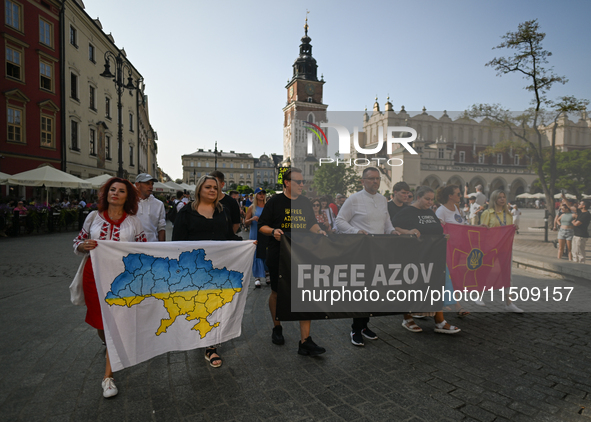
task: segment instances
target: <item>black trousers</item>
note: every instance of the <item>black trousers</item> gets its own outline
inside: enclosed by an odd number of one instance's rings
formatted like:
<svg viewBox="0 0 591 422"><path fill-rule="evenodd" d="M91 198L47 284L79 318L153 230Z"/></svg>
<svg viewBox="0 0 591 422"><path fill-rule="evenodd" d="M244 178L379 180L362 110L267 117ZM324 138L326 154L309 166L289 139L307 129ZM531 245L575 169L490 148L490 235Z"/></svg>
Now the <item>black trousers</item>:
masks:
<svg viewBox="0 0 591 422"><path fill-rule="evenodd" d="M355 331L360 331L365 328L366 328L370 318L369 317L365 317L363 318L353 318L352 330Z"/></svg>

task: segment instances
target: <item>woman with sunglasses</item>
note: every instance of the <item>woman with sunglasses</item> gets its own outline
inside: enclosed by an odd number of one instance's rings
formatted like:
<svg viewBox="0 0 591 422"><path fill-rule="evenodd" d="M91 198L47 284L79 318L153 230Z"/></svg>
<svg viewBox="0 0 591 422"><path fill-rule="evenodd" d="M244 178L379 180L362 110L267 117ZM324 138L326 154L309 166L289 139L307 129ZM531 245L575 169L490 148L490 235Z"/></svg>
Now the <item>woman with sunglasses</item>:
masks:
<svg viewBox="0 0 591 422"><path fill-rule="evenodd" d="M445 224L468 224L464 213L460 210L459 206L462 196L460 187L456 185L446 185L448 186L438 188L436 194L436 199L439 204L441 204L436 211L436 216ZM451 310L451 306L453 304L458 316L462 318L470 314L471 313L462 308L461 304L452 299L448 302L443 302L448 308L443 310ZM453 287L448 268L446 265L446 290L450 290L453 294Z"/></svg>
<svg viewBox="0 0 591 422"><path fill-rule="evenodd" d="M172 241L228 240L228 226L230 219L227 212L219 201L219 185L218 180L213 176L207 175L201 177L197 183L195 191L195 200L182 208L178 213L175 219L172 237ZM216 347L208 347L205 351L205 359L209 361L210 365L215 368L220 367L223 363L221 358L217 353Z"/></svg>
<svg viewBox="0 0 591 422"><path fill-rule="evenodd" d="M259 187L255 191L255 195L254 202L248 208L245 218L245 226L250 227L249 238L251 240L257 240L258 230L258 220L266 203L266 191ZM253 262L253 277L255 277L255 288L261 288L261 280L266 279L265 259L263 254L264 250L263 248L259 248L259 244L257 244L257 250L256 250ZM266 248L266 241L264 244ZM264 242L258 242L261 244Z"/></svg>
<svg viewBox="0 0 591 422"><path fill-rule="evenodd" d="M332 201L329 196L325 196L320 198L321 212L325 214L327 222L326 221L328 232L333 232L334 230L333 228L335 224L335 215L332 209L329 205L330 205Z"/></svg>
<svg viewBox="0 0 591 422"><path fill-rule="evenodd" d="M312 204L313 210L318 224L323 230L328 231L328 225L326 215L325 213L321 211L321 204L320 199L313 199Z"/></svg>

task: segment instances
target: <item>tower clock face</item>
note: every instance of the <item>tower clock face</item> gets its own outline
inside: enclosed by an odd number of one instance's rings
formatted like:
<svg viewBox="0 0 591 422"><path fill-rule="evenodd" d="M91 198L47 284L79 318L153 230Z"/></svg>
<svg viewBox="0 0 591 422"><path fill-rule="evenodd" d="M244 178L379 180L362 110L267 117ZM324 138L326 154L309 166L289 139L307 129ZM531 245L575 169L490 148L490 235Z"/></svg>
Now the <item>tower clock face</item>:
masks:
<svg viewBox="0 0 591 422"><path fill-rule="evenodd" d="M315 87L314 85L309 83L310 84L306 84L305 89L306 94L311 95L313 95L315 91Z"/></svg>
<svg viewBox="0 0 591 422"><path fill-rule="evenodd" d="M289 96L290 98L293 97L294 89L293 84L289 89Z"/></svg>

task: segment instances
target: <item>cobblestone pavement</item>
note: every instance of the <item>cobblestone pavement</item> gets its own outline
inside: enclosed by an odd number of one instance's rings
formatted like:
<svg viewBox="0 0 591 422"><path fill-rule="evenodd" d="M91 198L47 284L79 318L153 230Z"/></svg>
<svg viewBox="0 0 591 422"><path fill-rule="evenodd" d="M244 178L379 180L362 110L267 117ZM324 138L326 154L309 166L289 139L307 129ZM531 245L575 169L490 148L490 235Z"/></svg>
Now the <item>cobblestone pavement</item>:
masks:
<svg viewBox="0 0 591 422"><path fill-rule="evenodd" d="M419 320L424 332L416 335L401 328L401 316L373 318L370 324L380 337L377 341L367 341L364 348L354 347L349 340L349 320L313 321L312 330L313 339L329 351L319 358L297 356L298 324L285 323L286 345L277 347L270 342L271 324L267 306L269 287L249 290L241 336L224 344L220 350L225 364L217 370L208 366L199 350L169 353L115 374L120 395L110 400L102 399L100 383L104 369L104 349L94 330L84 323L85 308L70 305L68 287L80 260L70 251L74 232L0 240L0 323L2 339L0 346L0 421L295 421L591 421L591 314L527 312L521 315L502 312L474 313L461 321L449 312L446 318L464 330L453 337L433 333L433 321ZM547 279L516 269L512 285L571 285L568 281ZM488 303L488 310L500 309L499 303ZM579 288L588 291L591 285L579 284Z"/></svg>

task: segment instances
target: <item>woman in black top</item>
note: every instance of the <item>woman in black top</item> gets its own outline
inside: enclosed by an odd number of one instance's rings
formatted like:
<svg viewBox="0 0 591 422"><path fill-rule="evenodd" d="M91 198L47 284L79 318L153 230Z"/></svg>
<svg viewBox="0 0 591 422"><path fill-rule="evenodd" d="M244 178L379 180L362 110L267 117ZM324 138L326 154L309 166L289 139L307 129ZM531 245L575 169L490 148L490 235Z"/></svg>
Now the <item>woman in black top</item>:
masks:
<svg viewBox="0 0 591 422"><path fill-rule="evenodd" d="M421 186L416 193L416 201L411 205L404 208L396 214L392 222L396 230L403 234L411 234L419 237L422 235L443 235L443 228L439 219L431 208L433 206L435 194L432 188L425 186ZM434 316L436 325L435 332L439 333L454 334L461 331L458 327L452 326L445 321L442 310L437 312L423 313L414 314L425 316ZM408 330L414 332L421 332L422 330L413 319L412 314L410 313L404 315L402 326Z"/></svg>
<svg viewBox="0 0 591 422"><path fill-rule="evenodd" d="M172 241L224 240L227 240L228 222L226 214L223 207L219 202L218 196L219 186L217 179L212 176L207 175L200 178L196 186L194 201L181 209L177 214L173 230ZM222 366L222 358L218 355L215 347L208 347L205 351L205 357L209 362L211 366L216 368Z"/></svg>

